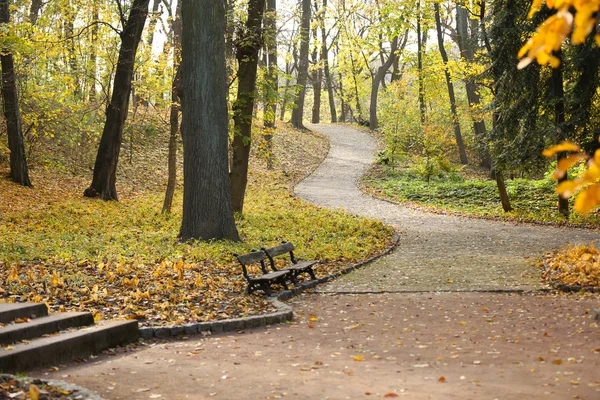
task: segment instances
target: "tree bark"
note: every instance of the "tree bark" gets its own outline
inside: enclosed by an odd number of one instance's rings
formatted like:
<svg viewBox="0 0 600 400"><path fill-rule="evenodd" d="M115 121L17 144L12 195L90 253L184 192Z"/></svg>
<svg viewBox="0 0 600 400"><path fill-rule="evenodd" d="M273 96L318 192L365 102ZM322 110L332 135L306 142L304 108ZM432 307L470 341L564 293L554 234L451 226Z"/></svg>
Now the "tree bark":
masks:
<svg viewBox="0 0 600 400"><path fill-rule="evenodd" d="M10 52L10 49L2 49L0 57L0 62L2 69L2 93L4 109L4 114L7 127L8 145L10 152L10 176L13 181L23 186L32 187L28 172L20 111L13 56ZM9 0L0 0L0 24L10 24Z"/></svg>
<svg viewBox="0 0 600 400"><path fill-rule="evenodd" d="M89 98L90 102L94 102L96 99L96 91L97 69L97 56L98 28L98 24L96 23L99 19L99 13L98 0L94 0L92 8L92 21L94 24L91 30L91 44L89 60L89 67L90 71L88 72L90 79Z"/></svg>
<svg viewBox="0 0 600 400"><path fill-rule="evenodd" d="M559 143L567 139L567 136L564 131L565 127L565 99L563 75L563 65L562 64L557 68L553 68L551 79L551 94L553 98L554 105L556 132L556 142ZM558 211L568 219L569 217L569 200L558 195ZM563 152L557 153L557 161L559 162L568 155ZM569 178L566 172L562 178L558 179L559 184ZM561 56L560 51L557 57Z"/></svg>
<svg viewBox="0 0 600 400"><path fill-rule="evenodd" d="M300 89L295 101L295 107L292 112L292 117L291 122L294 127L299 128L304 128L303 119L306 90L306 86L308 77L310 25L311 17L311 7L310 0L302 0L302 11L300 35L301 42L299 59L298 76L297 83Z"/></svg>
<svg viewBox="0 0 600 400"><path fill-rule="evenodd" d="M182 33L181 10L181 1L178 0L173 23L173 49L174 47L173 67L175 72L172 83L171 94L172 99L170 110L170 134L168 150L168 176L167 187L163 204L162 213L170 213L176 185L177 171L177 139L179 132L179 121L181 81L181 39Z"/></svg>
<svg viewBox="0 0 600 400"><path fill-rule="evenodd" d="M370 115L369 128L372 130L378 130L378 119L377 112L378 98L379 86L381 82L385 77L386 73L397 58L398 42L398 38L397 36L392 39L390 53L388 58L378 70L372 80L372 84L370 100Z"/></svg>
<svg viewBox="0 0 600 400"><path fill-rule="evenodd" d="M264 137L266 143L267 159L267 169L273 169L273 145L272 141L274 132L277 109L277 104L279 88L278 55L277 24L277 4L276 0L267 0L267 8L268 18L265 18L265 27L269 36L267 43L268 55L268 67L267 100L264 107L264 125L267 130Z"/></svg>
<svg viewBox="0 0 600 400"><path fill-rule="evenodd" d="M184 191L182 223L179 236L181 240L199 239L203 240L220 239L240 240L235 224L228 179L228 134L227 81L225 62L225 11L223 2L211 0L186 0L182 5L182 73L181 77L183 118L181 127L184 147Z"/></svg>
<svg viewBox="0 0 600 400"><path fill-rule="evenodd" d="M43 0L32 0L31 6L30 7L29 18L31 25L35 25L39 16L39 12L41 8L43 5Z"/></svg>
<svg viewBox="0 0 600 400"><path fill-rule="evenodd" d="M122 140L124 124L127 117L136 54L141 38L148 11L149 0L134 0L127 20L121 35L121 46L114 81L111 101L106 110L106 120L95 163L92 184L83 194L88 197L99 197L105 200L118 200L116 185L116 173Z"/></svg>
<svg viewBox="0 0 600 400"><path fill-rule="evenodd" d="M474 136L478 149L480 161L480 166L484 167L491 171L492 168L492 161L486 141L487 128L484 120L476 115L475 109L479 108L481 103L477 85L471 76L465 82L468 103L469 103L471 117L473 122L473 128ZM469 22L468 10L460 3L456 7L456 23L457 41L461 54L461 58L468 63L474 62L475 48L474 50L475 36L472 29L470 35L468 30Z"/></svg>
<svg viewBox="0 0 600 400"><path fill-rule="evenodd" d="M424 40L426 33L422 34L422 25L421 4L421 0L417 0L417 63L418 77L419 101L420 119L422 127L425 125L426 119L425 91L424 87L423 64L423 54L425 45Z"/></svg>
<svg viewBox="0 0 600 400"><path fill-rule="evenodd" d="M315 68L313 71L313 79L312 77L313 85L313 105L311 122L314 124L320 123L321 97L322 93L323 68L318 64L323 61L318 59L320 54L319 50L315 44L313 51L312 57ZM318 30L314 28L313 33L313 39L316 45ZM317 2L315 2L315 10L317 10Z"/></svg>
<svg viewBox="0 0 600 400"><path fill-rule="evenodd" d="M333 86L332 78L330 70L329 60L329 53L327 43L327 34L325 24L325 14L327 11L327 0L323 0L323 6L324 10L323 15L323 22L321 25L321 34L322 38L321 53L321 59L323 62L323 69L328 96L331 119L332 124L337 122L337 114L336 110Z"/></svg>
<svg viewBox="0 0 600 400"><path fill-rule="evenodd" d="M446 81L450 104L453 122L454 132L459 152L460 162L465 166L468 162L465 147L461 132L457 109L454 88L448 68L448 57L445 49L441 24L440 11L438 3L434 3L435 16L439 50L443 61L445 78Z"/></svg>
<svg viewBox="0 0 600 400"><path fill-rule="evenodd" d="M262 22L265 4L265 0L250 0L248 4L248 18L243 32L238 40L236 55L239 64L238 73L238 89L237 98L233 106L234 118L234 136L232 146L232 159L230 176L233 211L242 213L247 183L248 168L251 140L252 116L256 98L256 82L259 51L262 43Z"/></svg>

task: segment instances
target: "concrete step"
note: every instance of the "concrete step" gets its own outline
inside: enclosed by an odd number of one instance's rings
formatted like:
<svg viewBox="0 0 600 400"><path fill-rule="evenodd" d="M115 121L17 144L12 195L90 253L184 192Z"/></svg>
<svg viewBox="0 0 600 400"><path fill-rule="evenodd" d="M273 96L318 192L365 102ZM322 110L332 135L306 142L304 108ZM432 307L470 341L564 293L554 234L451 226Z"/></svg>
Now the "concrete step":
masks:
<svg viewBox="0 0 600 400"><path fill-rule="evenodd" d="M94 326L73 331L63 332L57 335L35 339L28 343L17 344L12 349L0 348L0 372L7 373L15 373L45 365L54 365L100 352L109 348L127 344L138 340L139 336L138 321L108 321Z"/></svg>
<svg viewBox="0 0 600 400"><path fill-rule="evenodd" d="M43 303L0 303L0 324L6 324L18 319L30 318L29 319L42 317L48 315L48 307Z"/></svg>
<svg viewBox="0 0 600 400"><path fill-rule="evenodd" d="M34 319L24 323L10 324L0 329L0 344L9 344L24 340L28 340L57 332L71 328L92 325L94 324L94 319L92 314L87 312L68 312L63 313L58 313L48 316Z"/></svg>

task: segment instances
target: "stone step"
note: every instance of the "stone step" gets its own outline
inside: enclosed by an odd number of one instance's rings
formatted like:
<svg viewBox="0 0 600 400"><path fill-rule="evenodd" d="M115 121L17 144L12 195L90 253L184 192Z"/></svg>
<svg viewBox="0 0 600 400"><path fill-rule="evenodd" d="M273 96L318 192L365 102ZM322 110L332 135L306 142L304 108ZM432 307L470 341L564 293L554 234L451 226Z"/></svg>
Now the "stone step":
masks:
<svg viewBox="0 0 600 400"><path fill-rule="evenodd" d="M66 312L53 314L49 316L37 318L25 323L20 323L8 325L0 329L0 344L9 344L24 340L28 340L40 337L44 335L54 333L71 328L92 325L94 324L94 319L92 314L87 312Z"/></svg>
<svg viewBox="0 0 600 400"><path fill-rule="evenodd" d="M18 319L23 319L27 318L31 319L36 318L43 317L48 315L48 307L43 303L0 303L0 324L6 324Z"/></svg>
<svg viewBox="0 0 600 400"><path fill-rule="evenodd" d="M138 321L122 321L107 321L94 326L73 331L63 332L57 335L35 339L28 343L17 344L12 349L0 348L0 372L7 373L15 373L46 365L54 365L100 352L109 348L127 344L138 340L139 336Z"/></svg>

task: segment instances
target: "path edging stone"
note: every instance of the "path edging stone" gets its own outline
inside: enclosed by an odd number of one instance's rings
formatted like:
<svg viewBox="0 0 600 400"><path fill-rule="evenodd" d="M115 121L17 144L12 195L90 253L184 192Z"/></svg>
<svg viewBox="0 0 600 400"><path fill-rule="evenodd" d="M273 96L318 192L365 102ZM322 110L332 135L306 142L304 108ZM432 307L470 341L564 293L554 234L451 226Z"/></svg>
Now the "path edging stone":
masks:
<svg viewBox="0 0 600 400"><path fill-rule="evenodd" d="M161 339L206 333L212 334L250 329L259 327L287 322L293 320L293 311L291 307L283 302L307 290L315 287L320 284L328 282L364 266L390 253L399 244L399 235L395 230L392 239L392 244L382 252L365 260L349 266L335 273L313 280L305 282L290 290L282 291L268 298L268 299L277 310L271 313L232 319L221 320L180 325L153 327L139 327L140 339Z"/></svg>
<svg viewBox="0 0 600 400"><path fill-rule="evenodd" d="M27 377L19 377L9 374L0 374L0 376L9 378L24 384L29 385L33 384L37 385L41 384L45 384L49 386L69 392L73 392L72 397L73 398L84 400L105 400L95 392L80 386L62 381L50 379L43 379Z"/></svg>

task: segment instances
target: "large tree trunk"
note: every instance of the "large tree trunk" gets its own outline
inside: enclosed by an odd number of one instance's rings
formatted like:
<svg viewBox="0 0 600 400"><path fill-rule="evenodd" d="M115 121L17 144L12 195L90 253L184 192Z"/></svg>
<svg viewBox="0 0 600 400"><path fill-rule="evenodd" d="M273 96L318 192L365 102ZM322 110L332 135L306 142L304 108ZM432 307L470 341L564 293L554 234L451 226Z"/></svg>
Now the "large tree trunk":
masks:
<svg viewBox="0 0 600 400"><path fill-rule="evenodd" d="M325 14L327 11L327 0L323 0L323 21L321 25L322 44L321 45L321 59L323 62L323 69L328 96L330 112L331 116L331 122L336 124L337 120L337 114L336 110L333 86L332 78L328 59L329 57L329 53L327 43L327 34L325 24Z"/></svg>
<svg viewBox="0 0 600 400"><path fill-rule="evenodd" d="M4 108L4 115L6 120L7 128L8 143L10 152L10 176L12 180L23 186L32 186L28 173L28 168L26 160L24 142L19 105L13 56L7 49L2 49L0 57L0 61L2 68L2 93ZM10 23L9 0L0 0L0 24L6 24Z"/></svg>
<svg viewBox="0 0 600 400"><path fill-rule="evenodd" d="M106 120L95 163L92 184L83 194L88 197L100 197L104 200L118 200L116 188L116 174L123 134L124 123L127 117L136 54L141 38L148 11L149 0L134 0L127 21L121 34L121 46L114 81L111 101L106 110Z"/></svg>
<svg viewBox="0 0 600 400"><path fill-rule="evenodd" d="M292 112L291 122L294 127L299 128L304 128L303 122L304 108L307 81L308 77L309 57L309 47L311 12L311 7L310 0L302 0L302 11L300 35L301 44L300 51L297 83L300 89L295 102L295 107Z"/></svg>
<svg viewBox="0 0 600 400"><path fill-rule="evenodd" d="M30 7L29 18L31 25L35 25L39 16L39 12L44 3L43 0L32 0L31 6Z"/></svg>
<svg viewBox="0 0 600 400"><path fill-rule="evenodd" d="M492 162L488 147L485 139L487 132L486 124L482 117L478 116L474 110L479 109L481 101L477 85L472 77L468 77L465 82L467 98L469 104L471 117L473 122L473 127L474 137L477 144L480 161L480 166L484 167L491 171L492 166ZM456 7L456 38L461 54L462 59L469 63L473 63L475 51L474 47L475 37L473 29L470 35L468 30L469 24L469 18L468 11L460 2ZM474 24L471 24L472 29Z"/></svg>
<svg viewBox="0 0 600 400"><path fill-rule="evenodd" d="M234 136L232 146L232 159L230 176L233 211L242 213L247 183L248 168L251 140L252 116L256 98L256 87L258 56L262 41L262 22L265 4L265 0L250 0L248 4L248 16L245 28L242 35L239 39L236 56L239 64L238 73L238 91L237 98L233 106L234 118Z"/></svg>
<svg viewBox="0 0 600 400"><path fill-rule="evenodd" d="M173 62L174 74L171 91L172 100L170 110L170 134L168 150L168 179L166 192L162 210L162 213L170 213L176 185L177 171L177 141L179 130L180 93L181 89L180 80L181 82L181 69L180 65L181 59L181 38L182 34L181 11L181 1L177 1L175 17L173 24L173 38L174 58Z"/></svg>
<svg viewBox="0 0 600 400"><path fill-rule="evenodd" d="M379 86L385 77L387 72L397 57L398 42L398 38L397 36L392 39L390 53L388 58L378 70L372 80L372 84L370 100L370 115L369 128L372 130L378 130L378 121L377 110Z"/></svg>
<svg viewBox="0 0 600 400"><path fill-rule="evenodd" d="M184 191L182 224L179 236L181 240L200 239L204 240L221 239L240 240L234 221L228 177L228 135L227 82L225 63L225 11L223 2L211 0L186 0L182 5L182 22L183 26L182 45L182 106L183 118L181 127L184 146Z"/></svg>
<svg viewBox="0 0 600 400"><path fill-rule="evenodd" d="M434 3L436 26L439 50L444 64L444 72L446 81L450 104L453 122L454 132L459 152L460 162L465 166L468 162L465 147L461 132L455 97L454 88L448 68L448 57L445 49L444 44L439 7L439 3Z"/></svg>

